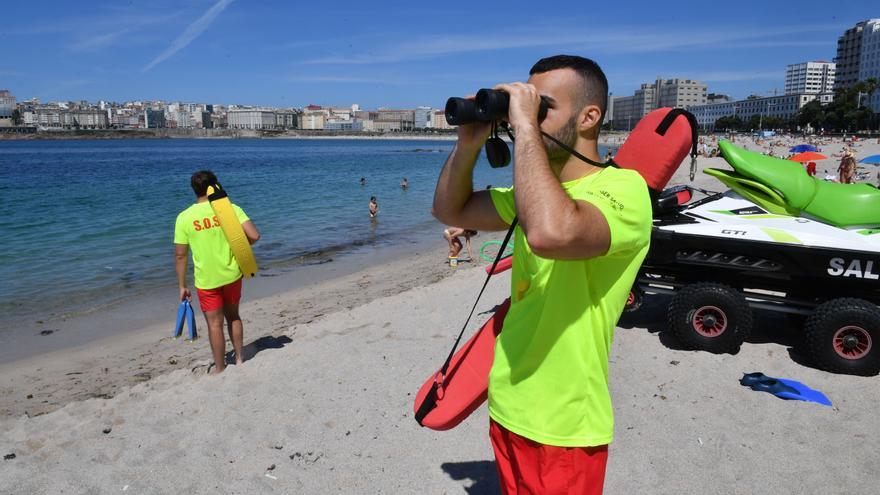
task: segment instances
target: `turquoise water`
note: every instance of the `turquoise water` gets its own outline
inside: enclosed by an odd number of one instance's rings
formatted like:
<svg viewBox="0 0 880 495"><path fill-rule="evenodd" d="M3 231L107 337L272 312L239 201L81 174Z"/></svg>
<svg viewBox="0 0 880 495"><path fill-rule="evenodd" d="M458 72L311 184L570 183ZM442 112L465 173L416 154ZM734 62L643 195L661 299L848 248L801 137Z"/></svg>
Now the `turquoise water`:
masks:
<svg viewBox="0 0 880 495"><path fill-rule="evenodd" d="M442 227L429 215L436 178L453 143L448 141L322 140L111 140L107 141L0 141L0 228L7 243L0 254L0 309L3 321L41 316L138 295L144 291L176 284L172 256L173 225L177 214L195 200L188 181L192 172L206 167L214 171L234 202L247 212L263 234L254 250L262 268L297 265L343 256L359 246L372 244L398 246L431 236L438 238ZM511 168L491 169L482 157L475 172L475 187L511 184ZM369 196L377 196L380 212L376 222L368 217ZM398 186L404 176L410 181L406 192ZM359 184L360 176L368 179L365 187Z"/></svg>

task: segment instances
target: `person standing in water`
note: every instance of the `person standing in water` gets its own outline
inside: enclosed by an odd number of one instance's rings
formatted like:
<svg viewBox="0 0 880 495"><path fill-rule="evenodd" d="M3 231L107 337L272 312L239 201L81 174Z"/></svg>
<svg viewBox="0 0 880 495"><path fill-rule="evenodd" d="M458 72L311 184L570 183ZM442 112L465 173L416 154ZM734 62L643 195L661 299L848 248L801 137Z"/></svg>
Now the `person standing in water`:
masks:
<svg viewBox="0 0 880 495"><path fill-rule="evenodd" d="M180 301L192 298L186 279L188 252L191 247L194 269L194 284L196 288L200 306L209 329L209 339L214 361L213 373L221 373L225 368L226 341L222 331L225 320L234 352L236 364L242 364L243 326L239 311L242 283L242 274L219 222L207 198L208 186L217 184L217 178L211 171L203 170L192 174L191 185L197 201L177 216L174 232L175 265L179 287ZM232 207L250 244L256 243L260 238L260 233L244 211L234 203Z"/></svg>
<svg viewBox="0 0 880 495"><path fill-rule="evenodd" d="M407 190L408 188L408 181L406 177L405 176L400 184L400 186L403 190Z"/></svg>
<svg viewBox="0 0 880 495"><path fill-rule="evenodd" d="M371 196L369 207L370 218L375 218L377 215L379 211L376 197L375 196Z"/></svg>

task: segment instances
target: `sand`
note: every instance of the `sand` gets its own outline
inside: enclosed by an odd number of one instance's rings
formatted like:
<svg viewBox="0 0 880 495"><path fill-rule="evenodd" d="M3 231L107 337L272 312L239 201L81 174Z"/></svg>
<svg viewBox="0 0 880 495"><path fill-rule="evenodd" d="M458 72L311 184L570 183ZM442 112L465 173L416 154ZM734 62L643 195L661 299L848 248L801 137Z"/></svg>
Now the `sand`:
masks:
<svg viewBox="0 0 880 495"><path fill-rule="evenodd" d="M493 459L487 436L487 414L483 407L453 431L435 432L418 427L412 417L412 397L425 378L441 363L485 275L476 265L453 270L442 264L443 249L435 249L338 279L244 303L248 361L216 377L204 374L209 355L207 340L190 345L166 338L166 324L80 348L45 355L1 367L0 454L16 456L0 462L0 485L5 493L497 493ZM657 296L619 322L609 366L616 421L605 493L875 493L880 477L875 467L880 438L875 410L880 396L877 378L827 374L812 368L800 348L799 332L780 316L756 311L757 330L736 356L681 350L664 325L668 298ZM783 400L739 386L741 374L754 371L795 379L827 393L835 407ZM477 311L481 322L509 290L506 276L492 281ZM700 188L722 189L712 178L698 175ZM721 159L700 159L700 168L723 165ZM879 151L874 143L856 149L860 156ZM684 165L672 182L680 182L688 173ZM822 150L834 154L837 144Z"/></svg>

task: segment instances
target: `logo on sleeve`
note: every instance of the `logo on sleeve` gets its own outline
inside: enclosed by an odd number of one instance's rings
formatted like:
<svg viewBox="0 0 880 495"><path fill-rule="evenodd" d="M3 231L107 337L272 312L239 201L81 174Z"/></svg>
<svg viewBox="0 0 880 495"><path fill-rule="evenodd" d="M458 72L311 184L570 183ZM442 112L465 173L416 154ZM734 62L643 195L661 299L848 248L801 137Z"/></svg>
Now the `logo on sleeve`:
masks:
<svg viewBox="0 0 880 495"><path fill-rule="evenodd" d="M599 190L599 194L607 200L615 210L621 211L624 209L624 205L606 190Z"/></svg>

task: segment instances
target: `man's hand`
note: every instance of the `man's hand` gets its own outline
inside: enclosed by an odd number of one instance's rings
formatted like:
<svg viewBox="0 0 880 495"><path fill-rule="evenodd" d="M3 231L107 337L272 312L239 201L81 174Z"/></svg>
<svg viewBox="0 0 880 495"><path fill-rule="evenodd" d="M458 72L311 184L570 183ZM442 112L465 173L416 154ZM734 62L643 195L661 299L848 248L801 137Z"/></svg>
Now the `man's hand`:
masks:
<svg viewBox="0 0 880 495"><path fill-rule="evenodd" d="M180 291L180 301L189 300L191 301L192 297L190 292L188 288L184 287L183 287L179 289Z"/></svg>
<svg viewBox="0 0 880 495"><path fill-rule="evenodd" d="M469 150L480 149L484 144L488 138L492 130L491 122L486 122L476 121L475 123L459 125L457 130L458 138L458 146L462 147ZM471 95L465 98L474 102L475 95Z"/></svg>
<svg viewBox="0 0 880 495"><path fill-rule="evenodd" d="M538 118L540 111L541 98L535 86L527 83L516 82L514 83L496 85L493 89L504 91L509 94L510 100L508 114L508 122L513 126L515 131L521 131L528 127L538 128Z"/></svg>

